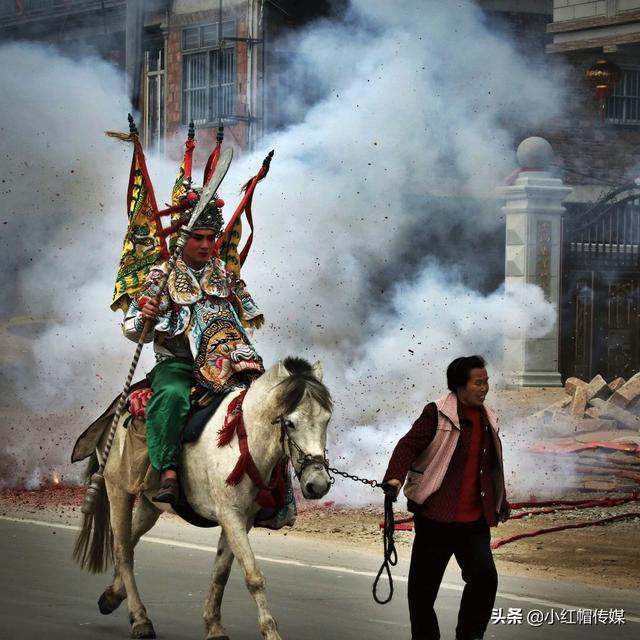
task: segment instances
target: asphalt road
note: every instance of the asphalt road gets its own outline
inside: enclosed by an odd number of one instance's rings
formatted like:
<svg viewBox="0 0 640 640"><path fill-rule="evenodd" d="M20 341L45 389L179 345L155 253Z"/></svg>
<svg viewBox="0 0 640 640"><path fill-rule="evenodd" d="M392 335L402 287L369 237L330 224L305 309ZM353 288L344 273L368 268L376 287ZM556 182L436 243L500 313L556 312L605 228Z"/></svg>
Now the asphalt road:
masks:
<svg viewBox="0 0 640 640"><path fill-rule="evenodd" d="M410 638L406 606L406 559L394 569L395 593L392 603L380 607L371 598L371 585L381 557L321 542L259 531L250 535L267 579L268 597L284 640L401 640ZM0 516L0 638L63 640L128 638L129 630L125 603L109 617L100 614L95 603L111 576L95 576L82 572L69 558L77 531L74 522L49 523ZM525 578L502 577L496 607L512 620L490 625L484 638L536 640L611 638L622 640L640 637L640 609L637 593ZM200 639L206 637L201 617L217 535L216 530L200 530L171 519L160 523L137 548L136 571L140 591L159 638ZM223 604L223 621L232 640L255 640L259 637L255 607L237 568L233 569ZM443 640L453 640L461 583L454 564L448 570L438 599L438 611ZM616 608L624 610L625 625L605 622ZM601 619L596 623L577 623L578 609ZM543 618L538 627L525 619L536 615L537 610Z"/></svg>

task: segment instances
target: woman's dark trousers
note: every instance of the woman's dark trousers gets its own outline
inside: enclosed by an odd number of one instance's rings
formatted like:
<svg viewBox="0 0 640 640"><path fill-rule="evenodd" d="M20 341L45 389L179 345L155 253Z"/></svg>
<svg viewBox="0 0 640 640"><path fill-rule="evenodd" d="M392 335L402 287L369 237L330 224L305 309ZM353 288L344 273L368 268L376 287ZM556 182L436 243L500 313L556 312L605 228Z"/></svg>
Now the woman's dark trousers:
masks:
<svg viewBox="0 0 640 640"><path fill-rule="evenodd" d="M440 634L434 604L446 567L453 554L461 569L465 585L460 606L456 631L456 640L470 640L482 637L490 619L497 589L497 574L490 547L490 529L484 520L468 523L444 523L416 516L414 520L415 532L408 583L408 596L412 635L412 640L440 640Z"/></svg>

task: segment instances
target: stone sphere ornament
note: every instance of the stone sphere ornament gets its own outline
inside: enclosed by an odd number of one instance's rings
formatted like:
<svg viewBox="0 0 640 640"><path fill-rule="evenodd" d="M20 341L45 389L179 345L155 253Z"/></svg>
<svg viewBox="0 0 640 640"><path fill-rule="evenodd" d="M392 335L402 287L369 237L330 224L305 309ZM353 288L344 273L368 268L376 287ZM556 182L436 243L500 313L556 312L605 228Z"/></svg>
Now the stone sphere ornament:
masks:
<svg viewBox="0 0 640 640"><path fill-rule="evenodd" d="M553 160L553 149L550 143L546 139L534 136L524 139L519 145L516 152L517 160L520 168L524 171L546 171Z"/></svg>

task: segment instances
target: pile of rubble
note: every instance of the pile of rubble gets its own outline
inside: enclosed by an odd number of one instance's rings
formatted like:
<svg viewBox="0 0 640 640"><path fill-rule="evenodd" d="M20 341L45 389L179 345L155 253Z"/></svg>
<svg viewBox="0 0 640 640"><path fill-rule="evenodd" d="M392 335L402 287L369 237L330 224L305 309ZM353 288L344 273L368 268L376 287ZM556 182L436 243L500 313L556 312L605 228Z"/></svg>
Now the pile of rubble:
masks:
<svg viewBox="0 0 640 640"><path fill-rule="evenodd" d="M608 384L602 376L597 375L588 383L577 378L567 378L565 385L566 397L537 413L535 417L542 418L545 426L545 434L550 436L581 432L607 431L621 429L633 429L637 434L640 429L640 372L627 381L618 377Z"/></svg>
<svg viewBox="0 0 640 640"><path fill-rule="evenodd" d="M568 454L574 467L577 485L575 490L600 491L637 491L640 487L640 372L625 381L622 377L608 382L599 374L589 382L570 377L565 384L566 397L533 415L542 421L544 439L533 446L533 450L555 464L566 466Z"/></svg>

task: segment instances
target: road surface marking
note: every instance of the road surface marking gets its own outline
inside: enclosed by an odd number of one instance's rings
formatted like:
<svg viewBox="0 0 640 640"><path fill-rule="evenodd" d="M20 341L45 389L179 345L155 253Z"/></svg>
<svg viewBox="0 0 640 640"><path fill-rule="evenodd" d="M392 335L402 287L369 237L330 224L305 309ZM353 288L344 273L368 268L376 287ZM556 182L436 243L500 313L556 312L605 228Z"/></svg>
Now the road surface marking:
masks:
<svg viewBox="0 0 640 640"><path fill-rule="evenodd" d="M256 555L256 559L265 562L300 567L367 577L375 577L378 573L370 571L357 570L339 566L312 564L294 560L282 559ZM498 592L496 597L555 608L572 609L577 607L587 609L595 607L585 607L543 599L508 593ZM177 541L164 538L144 536L141 541L155 544L159 544L200 551L215 553L217 548L213 546ZM81 526L47 522L33 519L0 516L0 520L72 530L80 530ZM440 588L461 592L464 587L456 584L443 582ZM640 623L640 617L625 615L625 622ZM393 576L395 582L408 582L407 576Z"/></svg>

